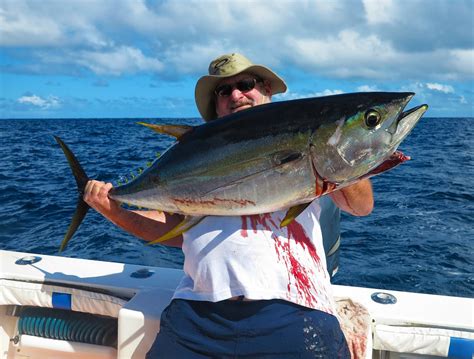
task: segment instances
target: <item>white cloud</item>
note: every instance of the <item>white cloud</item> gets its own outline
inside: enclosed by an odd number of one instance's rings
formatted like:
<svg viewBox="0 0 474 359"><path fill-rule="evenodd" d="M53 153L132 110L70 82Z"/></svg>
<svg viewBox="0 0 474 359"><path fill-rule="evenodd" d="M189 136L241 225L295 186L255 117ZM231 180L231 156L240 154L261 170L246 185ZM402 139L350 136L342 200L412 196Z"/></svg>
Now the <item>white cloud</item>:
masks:
<svg viewBox="0 0 474 359"><path fill-rule="evenodd" d="M160 60L144 55L140 49L126 46L114 47L100 51L96 50L80 50L76 52L69 51L60 53L40 52L39 56L43 62L52 64L65 65L77 65L83 68L88 69L99 75L112 75L117 76L125 74L129 74L143 72L159 72L163 70L164 66Z"/></svg>
<svg viewBox="0 0 474 359"><path fill-rule="evenodd" d="M97 74L103 74L120 75L124 73L147 72L158 72L163 69L163 65L159 60L145 56L140 49L123 46L109 51L100 52L96 51L82 51L75 55L72 61L92 70Z"/></svg>
<svg viewBox="0 0 474 359"><path fill-rule="evenodd" d="M272 101L282 101L298 99L298 98L311 97L307 95L303 95L299 93L290 91L291 90L288 90L284 93L277 94L272 96Z"/></svg>
<svg viewBox="0 0 474 359"><path fill-rule="evenodd" d="M273 1L269 0L237 2L212 0L162 1L130 0L100 1L67 0L67 7L63 1L3 0L0 4L0 44L13 48L28 48L36 50L22 65L26 68L35 65L54 73L56 64L58 73L70 64L96 73L117 75L141 72L160 72L166 69L166 74L178 75L201 74L213 57L229 51L241 51L254 61L281 68L300 68L309 73L337 78L380 79L404 79L428 81L439 81L474 78L472 38L465 29L472 25L472 2L433 1L428 12L425 1L405 0Z"/></svg>
<svg viewBox="0 0 474 359"><path fill-rule="evenodd" d="M362 85L358 87L357 86L357 91L360 92L372 92L381 91L376 87L378 86L368 85Z"/></svg>
<svg viewBox="0 0 474 359"><path fill-rule="evenodd" d="M366 19L369 24L376 24L391 23L395 21L396 10L396 3L392 0L362 0L364 6Z"/></svg>
<svg viewBox="0 0 474 359"><path fill-rule="evenodd" d="M449 52L450 58L450 63L455 71L462 74L466 74L470 78L474 78L474 49L456 49Z"/></svg>
<svg viewBox="0 0 474 359"><path fill-rule="evenodd" d="M317 92L300 93L291 91L287 91L287 92L282 94L278 94L272 97L273 99L278 100L290 100L302 98L318 97L334 95L340 94L344 93L344 91L337 89L333 90L329 89L325 89L325 90Z"/></svg>
<svg viewBox="0 0 474 359"><path fill-rule="evenodd" d="M42 109L56 108L60 106L60 100L59 98L54 96L50 96L47 98L43 98L39 96L32 94L34 95L26 95L21 97L17 99L17 102L23 104L30 105L38 107Z"/></svg>
<svg viewBox="0 0 474 359"><path fill-rule="evenodd" d="M58 41L61 36L61 30L56 22L53 18L48 16L44 17L34 13L26 3L20 1L16 3L5 1L0 6L0 45L7 46L47 46Z"/></svg>
<svg viewBox="0 0 474 359"><path fill-rule="evenodd" d="M308 38L296 38L289 36L286 38L285 43L290 50L293 61L311 70L322 71L332 76L339 77L364 77L375 78L380 77L380 68L383 63L391 63L397 56L395 51L391 48L390 44L383 41L375 35L364 36L353 30L344 30L335 37L333 36L322 39Z"/></svg>
<svg viewBox="0 0 474 359"><path fill-rule="evenodd" d="M322 96L326 96L342 94L344 93L344 91L336 89L336 90L325 89L325 90L321 92L318 92L314 95L317 97Z"/></svg>
<svg viewBox="0 0 474 359"><path fill-rule="evenodd" d="M108 7L102 5L100 1L68 1L67 7L62 2L53 0L45 2L21 0L4 0L0 6L0 26L1 32L0 45L9 46L39 47L46 46L50 47L77 46L102 46L108 43L104 35L98 29L103 21L111 22L106 20L114 10L111 2Z"/></svg>
<svg viewBox="0 0 474 359"><path fill-rule="evenodd" d="M169 48L163 53L164 61L171 65L171 68L180 73L188 74L189 73L200 73L204 71L212 59L221 54L228 53L230 48L233 51L239 51L239 49L234 48L229 44L223 41L217 41L213 40L208 43L204 44L195 43L191 44L177 44Z"/></svg>
<svg viewBox="0 0 474 359"><path fill-rule="evenodd" d="M426 87L431 90L439 91L447 94L450 93L454 93L454 89L453 87L449 85L445 85L437 83L426 83Z"/></svg>

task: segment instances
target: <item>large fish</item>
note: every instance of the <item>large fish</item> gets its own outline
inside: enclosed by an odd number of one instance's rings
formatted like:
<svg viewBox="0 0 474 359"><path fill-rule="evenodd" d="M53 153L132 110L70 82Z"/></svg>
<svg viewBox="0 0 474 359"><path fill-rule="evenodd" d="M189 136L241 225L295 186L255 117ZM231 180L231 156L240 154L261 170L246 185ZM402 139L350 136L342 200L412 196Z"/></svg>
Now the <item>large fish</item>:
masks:
<svg viewBox="0 0 474 359"><path fill-rule="evenodd" d="M153 243L169 239L182 233L207 215L226 216L260 214L288 208L287 215L281 225L287 225L315 198L352 184L362 179L384 172L409 159L396 149L427 109L427 104L403 112L414 93L400 93L373 92L348 94L271 103L248 109L196 127L187 126L143 124L159 132L175 136L178 141L136 179L129 183L112 189L108 195L112 199L141 207L186 215L185 220L173 230ZM55 137L65 153L71 166L81 193L88 178L72 153L60 139ZM61 246L61 251L77 229L88 208L80 196L76 213Z"/></svg>

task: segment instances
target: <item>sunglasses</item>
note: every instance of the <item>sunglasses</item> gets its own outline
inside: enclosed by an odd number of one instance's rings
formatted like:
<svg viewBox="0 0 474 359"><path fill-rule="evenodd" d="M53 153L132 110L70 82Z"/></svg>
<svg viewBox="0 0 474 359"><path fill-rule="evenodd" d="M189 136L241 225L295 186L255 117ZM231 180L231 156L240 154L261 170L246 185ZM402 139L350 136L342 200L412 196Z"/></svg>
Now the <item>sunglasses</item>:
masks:
<svg viewBox="0 0 474 359"><path fill-rule="evenodd" d="M253 90L258 82L263 82L263 80L255 78L251 78L249 79L245 79L237 81L235 84L225 84L217 87L214 92L218 97L229 97L235 88L242 92L247 92Z"/></svg>

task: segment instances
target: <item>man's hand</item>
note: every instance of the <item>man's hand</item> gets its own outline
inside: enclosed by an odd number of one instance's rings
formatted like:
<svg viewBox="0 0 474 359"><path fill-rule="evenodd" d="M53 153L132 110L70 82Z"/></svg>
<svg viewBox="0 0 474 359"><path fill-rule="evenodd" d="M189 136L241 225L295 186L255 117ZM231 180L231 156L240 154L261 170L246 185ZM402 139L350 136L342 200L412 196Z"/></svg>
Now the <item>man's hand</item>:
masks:
<svg viewBox="0 0 474 359"><path fill-rule="evenodd" d="M372 186L369 179L364 179L352 185L339 190L337 190L329 194L337 206L342 210L356 216L367 216L372 212L374 205Z"/></svg>
<svg viewBox="0 0 474 359"><path fill-rule="evenodd" d="M160 237L169 231L181 222L184 217L177 214L173 215L154 210L144 211L132 211L122 208L117 201L112 200L108 196L109 191L113 188L112 184L99 181L91 180L86 185L83 198L86 203L113 223L132 234L147 241L151 241ZM170 246L176 246L180 247L182 243L182 235L163 243Z"/></svg>
<svg viewBox="0 0 474 359"><path fill-rule="evenodd" d="M94 180L90 180L86 185L84 192L83 198L86 203L91 207L100 213L107 217L116 213L121 210L120 205L116 201L112 200L108 197L108 193L113 186L112 184Z"/></svg>

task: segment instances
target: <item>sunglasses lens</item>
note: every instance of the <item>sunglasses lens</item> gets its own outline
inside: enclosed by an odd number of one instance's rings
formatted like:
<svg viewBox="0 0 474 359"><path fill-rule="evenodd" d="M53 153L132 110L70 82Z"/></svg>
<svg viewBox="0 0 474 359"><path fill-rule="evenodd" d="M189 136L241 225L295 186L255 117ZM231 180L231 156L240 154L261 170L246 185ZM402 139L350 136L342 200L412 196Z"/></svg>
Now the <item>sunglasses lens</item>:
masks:
<svg viewBox="0 0 474 359"><path fill-rule="evenodd" d="M222 85L216 88L215 92L218 96L225 97L229 96L231 94L232 90L232 86L228 84L224 85Z"/></svg>
<svg viewBox="0 0 474 359"><path fill-rule="evenodd" d="M255 87L257 80L255 79L246 79L238 81L235 85L226 84L219 86L216 88L215 92L217 96L224 97L230 96L234 88L236 88L240 91L242 92L246 92L250 91Z"/></svg>
<svg viewBox="0 0 474 359"><path fill-rule="evenodd" d="M247 79L237 82L236 85L237 89L242 92L246 92L251 90L255 87L255 83L256 83L255 79Z"/></svg>

